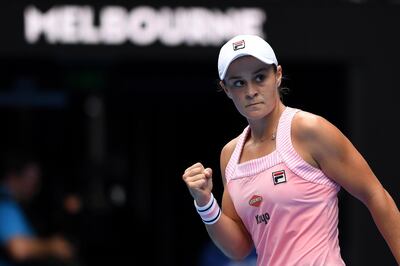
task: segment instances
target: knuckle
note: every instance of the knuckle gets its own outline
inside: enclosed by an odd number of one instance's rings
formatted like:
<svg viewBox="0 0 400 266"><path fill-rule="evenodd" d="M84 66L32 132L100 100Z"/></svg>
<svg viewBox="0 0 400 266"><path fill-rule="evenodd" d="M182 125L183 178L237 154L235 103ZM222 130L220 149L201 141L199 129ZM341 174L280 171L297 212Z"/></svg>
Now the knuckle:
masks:
<svg viewBox="0 0 400 266"><path fill-rule="evenodd" d="M187 176L189 177L193 176L193 170L192 169L187 172Z"/></svg>

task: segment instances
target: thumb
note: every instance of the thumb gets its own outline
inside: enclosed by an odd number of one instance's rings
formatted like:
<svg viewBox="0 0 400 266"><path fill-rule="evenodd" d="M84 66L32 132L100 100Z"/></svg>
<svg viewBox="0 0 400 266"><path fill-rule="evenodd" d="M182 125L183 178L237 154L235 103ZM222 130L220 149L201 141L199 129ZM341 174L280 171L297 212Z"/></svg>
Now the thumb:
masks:
<svg viewBox="0 0 400 266"><path fill-rule="evenodd" d="M210 168L206 168L204 171L204 173L207 178L211 178L212 176L212 169Z"/></svg>

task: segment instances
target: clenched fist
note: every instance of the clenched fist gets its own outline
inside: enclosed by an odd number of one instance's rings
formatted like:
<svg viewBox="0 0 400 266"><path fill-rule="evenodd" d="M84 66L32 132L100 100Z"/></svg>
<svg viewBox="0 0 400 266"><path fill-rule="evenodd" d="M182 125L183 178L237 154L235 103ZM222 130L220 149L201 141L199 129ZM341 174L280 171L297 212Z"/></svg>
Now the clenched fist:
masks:
<svg viewBox="0 0 400 266"><path fill-rule="evenodd" d="M210 198L213 185L212 182L212 168L206 168L200 163L196 163L185 170L185 171L182 177L188 188L190 193L195 200L198 205L202 206L206 205Z"/></svg>

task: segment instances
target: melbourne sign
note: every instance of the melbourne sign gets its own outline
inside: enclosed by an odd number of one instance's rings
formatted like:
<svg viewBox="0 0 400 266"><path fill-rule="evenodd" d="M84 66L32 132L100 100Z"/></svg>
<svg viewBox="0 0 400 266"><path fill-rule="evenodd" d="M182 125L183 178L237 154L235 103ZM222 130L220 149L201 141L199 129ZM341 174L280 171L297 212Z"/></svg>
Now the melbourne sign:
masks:
<svg viewBox="0 0 400 266"><path fill-rule="evenodd" d="M139 46L148 46L157 42L166 46L176 46L180 45L195 46L218 46L236 34L255 34L266 37L263 31L266 15L263 9L252 7L240 8L234 7L224 10L201 7L164 7L156 8L149 6L138 6L131 9L121 6L105 6L99 9L88 5L66 5L54 6L46 10L40 10L37 6L29 5L24 10L24 36L27 43L32 45L42 42L52 45L58 44L101 45L119 45L129 43Z"/></svg>

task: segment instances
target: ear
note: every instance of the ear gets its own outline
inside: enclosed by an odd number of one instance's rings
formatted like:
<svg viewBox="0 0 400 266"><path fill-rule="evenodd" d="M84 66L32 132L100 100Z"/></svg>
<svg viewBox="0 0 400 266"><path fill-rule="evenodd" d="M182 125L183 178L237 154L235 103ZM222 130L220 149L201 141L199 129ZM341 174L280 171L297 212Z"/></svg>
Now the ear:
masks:
<svg viewBox="0 0 400 266"><path fill-rule="evenodd" d="M227 88L224 82L224 81L221 80L219 83L220 86L224 91L229 98L232 99L231 93L230 92Z"/></svg>
<svg viewBox="0 0 400 266"><path fill-rule="evenodd" d="M281 65L278 65L277 68L276 76L277 80L277 86L279 87L281 85L282 77L282 69Z"/></svg>

